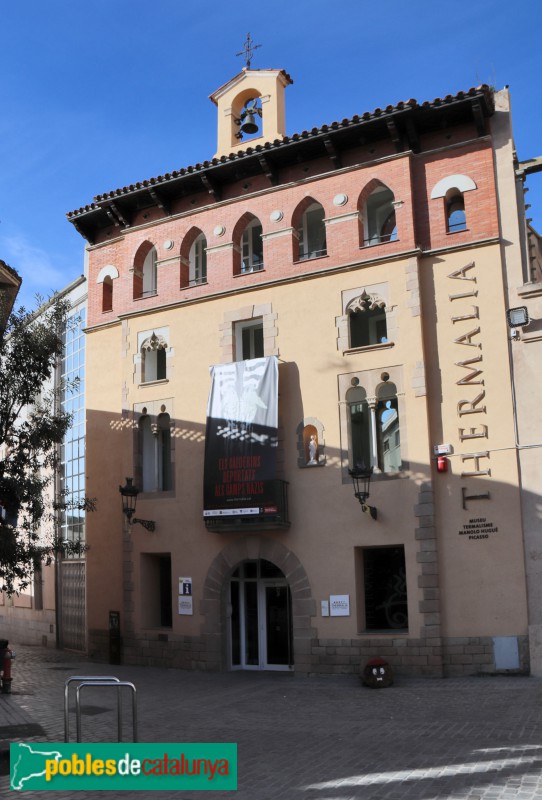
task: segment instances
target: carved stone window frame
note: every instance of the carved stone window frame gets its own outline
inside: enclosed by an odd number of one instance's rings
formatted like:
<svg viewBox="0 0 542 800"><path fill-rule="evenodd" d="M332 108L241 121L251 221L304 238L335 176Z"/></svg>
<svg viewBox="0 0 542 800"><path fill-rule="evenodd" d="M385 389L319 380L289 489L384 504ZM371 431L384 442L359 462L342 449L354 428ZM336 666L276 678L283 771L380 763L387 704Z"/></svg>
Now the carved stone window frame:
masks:
<svg viewBox="0 0 542 800"><path fill-rule="evenodd" d="M134 382L141 387L167 382L172 378L174 365L174 349L170 344L169 327L165 326L138 332L137 337L137 351L133 358L134 370L133 368ZM165 350L166 356L166 378L153 381L144 381L144 365L143 352L152 349L151 342L156 342L157 347Z"/></svg>
<svg viewBox="0 0 542 800"><path fill-rule="evenodd" d="M383 383L391 383L395 385L398 405L399 427L401 439L401 469L397 471L384 473L376 469L373 474L373 480L387 480L403 477L410 467L408 453L408 433L406 415L403 367L399 366L388 367L342 374L338 376L341 465L342 483L347 484L352 482L349 474L350 462L349 402L346 395L351 388L358 386L366 391L367 401L376 401L379 395L379 390Z"/></svg>
<svg viewBox="0 0 542 800"><path fill-rule="evenodd" d="M388 283L380 283L378 284L368 284L353 289L345 290L341 293L341 300L342 314L335 319L337 331L337 349L344 355L369 350L390 348L394 346L394 342L397 336L397 322L396 307L390 301ZM386 325L388 342L371 344L353 348L350 344L350 334L349 315L356 306L360 308L368 299L371 308L384 308L386 316Z"/></svg>
<svg viewBox="0 0 542 800"><path fill-rule="evenodd" d="M134 477L135 484L139 487L143 487L143 457L140 432L140 422L143 417L149 417L153 434L158 436L159 428L159 418L161 414L168 414L170 419L170 466L171 488L167 490L158 490L150 492L141 492L141 496L164 497L174 497L176 490L175 467L175 446L176 438L175 434L174 401L172 397L134 404L133 409L133 443Z"/></svg>

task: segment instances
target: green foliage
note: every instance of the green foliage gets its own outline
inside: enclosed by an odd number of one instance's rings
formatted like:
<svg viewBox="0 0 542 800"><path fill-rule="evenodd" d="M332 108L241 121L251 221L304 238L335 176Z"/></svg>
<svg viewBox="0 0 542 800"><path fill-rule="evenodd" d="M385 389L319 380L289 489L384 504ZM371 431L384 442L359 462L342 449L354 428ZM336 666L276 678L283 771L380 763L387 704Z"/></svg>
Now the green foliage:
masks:
<svg viewBox="0 0 542 800"><path fill-rule="evenodd" d="M4 510L0 524L0 588L10 594L26 587L30 581L35 565L51 561L57 553L79 552L85 547L80 542L64 543L55 539L55 513L69 505L58 499L54 502L54 479L59 447L70 424L70 416L60 410L58 385L54 386L54 369L63 354L63 332L68 322L69 303L60 299L53 299L33 315L22 308L12 311L0 342L0 504Z"/></svg>

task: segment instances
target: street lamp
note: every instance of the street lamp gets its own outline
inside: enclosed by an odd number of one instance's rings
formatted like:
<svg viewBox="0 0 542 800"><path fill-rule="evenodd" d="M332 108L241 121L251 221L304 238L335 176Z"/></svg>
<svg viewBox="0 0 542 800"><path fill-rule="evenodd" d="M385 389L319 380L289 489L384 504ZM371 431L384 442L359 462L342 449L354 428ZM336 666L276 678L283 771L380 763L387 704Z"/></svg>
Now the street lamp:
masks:
<svg viewBox="0 0 542 800"><path fill-rule="evenodd" d="M155 532L155 522L151 520L147 520L136 518L135 514L137 499L140 490L133 484L133 478L127 476L125 486L119 486L119 491L121 495L123 513L127 518L129 526L138 523L142 525L147 530L151 532Z"/></svg>
<svg viewBox="0 0 542 800"><path fill-rule="evenodd" d="M366 502L369 496L370 483L373 471L373 467L366 467L363 462L355 465L354 469L349 469L349 473L352 478L354 489L354 494L361 506L364 513L368 512L374 521L377 519L377 511L376 507L368 505Z"/></svg>

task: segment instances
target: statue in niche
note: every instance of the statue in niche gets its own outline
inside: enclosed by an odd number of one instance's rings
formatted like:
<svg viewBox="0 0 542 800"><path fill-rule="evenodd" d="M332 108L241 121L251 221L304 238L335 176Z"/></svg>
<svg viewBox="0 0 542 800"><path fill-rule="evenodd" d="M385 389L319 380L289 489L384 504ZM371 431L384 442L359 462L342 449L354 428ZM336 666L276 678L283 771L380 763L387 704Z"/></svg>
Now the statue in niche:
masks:
<svg viewBox="0 0 542 800"><path fill-rule="evenodd" d="M318 445L316 435L312 434L310 437L308 448L309 452L309 459L307 465L318 465L317 457Z"/></svg>

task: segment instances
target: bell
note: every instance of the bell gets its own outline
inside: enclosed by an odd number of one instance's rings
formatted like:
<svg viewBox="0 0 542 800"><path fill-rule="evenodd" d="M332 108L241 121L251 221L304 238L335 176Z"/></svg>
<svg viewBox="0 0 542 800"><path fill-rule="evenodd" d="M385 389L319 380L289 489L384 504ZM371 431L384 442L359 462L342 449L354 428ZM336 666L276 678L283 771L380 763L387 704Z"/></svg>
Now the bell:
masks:
<svg viewBox="0 0 542 800"><path fill-rule="evenodd" d="M255 122L255 115L249 112L245 115L243 123L241 126L241 132L250 135L258 132L258 126Z"/></svg>

